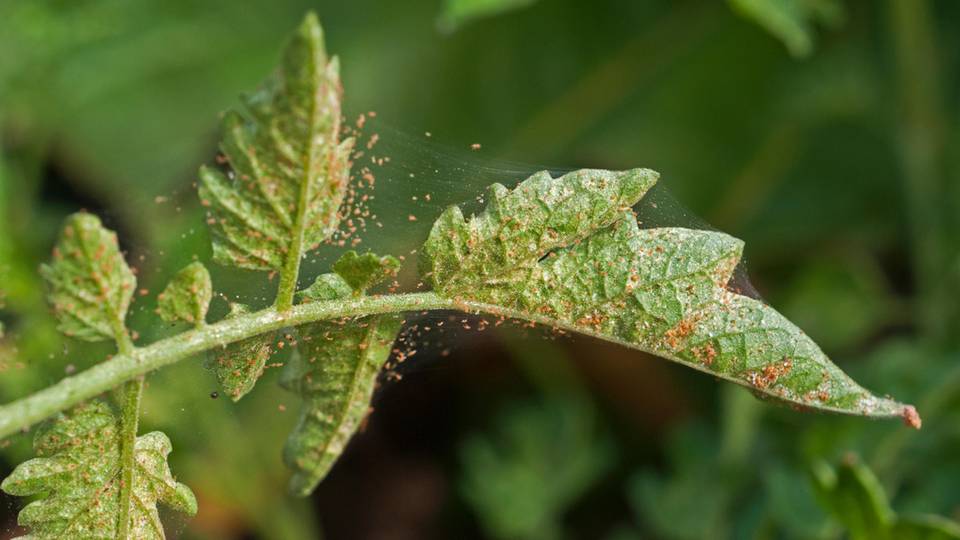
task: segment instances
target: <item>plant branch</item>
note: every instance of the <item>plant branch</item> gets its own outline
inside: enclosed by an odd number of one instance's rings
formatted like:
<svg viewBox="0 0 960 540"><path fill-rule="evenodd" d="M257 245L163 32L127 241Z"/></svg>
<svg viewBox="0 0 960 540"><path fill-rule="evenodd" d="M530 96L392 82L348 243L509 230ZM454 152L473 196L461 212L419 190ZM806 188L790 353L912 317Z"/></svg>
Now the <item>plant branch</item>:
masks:
<svg viewBox="0 0 960 540"><path fill-rule="evenodd" d="M899 129L894 130L900 153L907 208L910 218L913 262L918 290L917 315L928 337L942 340L950 337L949 315L954 298L950 290L944 290L946 262L942 254L951 252L945 235L944 202L950 200L943 172L944 129L943 120L948 115L943 111L936 41L936 28L929 3L924 1L906 2L891 0L889 4L889 18L893 38L896 81L899 87Z"/></svg>
<svg viewBox="0 0 960 540"><path fill-rule="evenodd" d="M122 411L121 423L122 427L121 440L121 458L120 469L121 473L120 496L120 509L117 528L117 539L124 539L128 537L133 500L133 489L135 461L134 451L138 432L141 400L145 378L141 375L135 379L126 383L124 394L125 399Z"/></svg>
<svg viewBox="0 0 960 540"><path fill-rule="evenodd" d="M122 352L113 358L22 399L0 406L0 438L9 436L72 406L149 372L199 353L267 332L314 322L348 317L421 310L458 309L454 302L430 293L410 293L396 295L370 296L341 300L297 305L284 312L271 308L226 320L182 333L129 352Z"/></svg>
<svg viewBox="0 0 960 540"><path fill-rule="evenodd" d="M143 375L125 383L121 416L121 455L120 470L121 478L119 500L119 514L117 526L117 538L121 540L127 538L129 534L131 508L133 501L133 489L134 453L139 424L140 410L140 405L143 389ZM119 354L124 355L133 355L136 350L122 317L115 313L111 313L111 322Z"/></svg>
<svg viewBox="0 0 960 540"><path fill-rule="evenodd" d="M315 322L340 318L412 311L453 310L529 321L547 327L587 335L660 356L740 385L746 385L743 381L728 375L712 372L700 365L662 352L647 350L635 343L620 340L586 328L576 327L547 317L484 303L444 298L432 292L361 297L297 305L282 313L273 307L192 330L135 350L133 354L123 354L24 398L0 407L0 438L6 437L124 382L196 354L264 333ZM857 414L846 409L821 406L820 409L841 414ZM897 417L901 413L871 413L875 417Z"/></svg>

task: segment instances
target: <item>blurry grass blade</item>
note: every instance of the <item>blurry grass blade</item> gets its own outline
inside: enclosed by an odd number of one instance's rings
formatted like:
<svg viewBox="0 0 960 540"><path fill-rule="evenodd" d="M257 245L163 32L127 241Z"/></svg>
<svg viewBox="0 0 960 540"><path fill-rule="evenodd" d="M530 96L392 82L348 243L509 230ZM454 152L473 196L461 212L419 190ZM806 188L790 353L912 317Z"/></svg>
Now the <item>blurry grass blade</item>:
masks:
<svg viewBox="0 0 960 540"><path fill-rule="evenodd" d="M806 57L814 50L814 25L819 22L829 26L837 26L844 18L844 9L839 0L728 0L734 9L743 16L752 20L781 41L794 57Z"/></svg>
<svg viewBox="0 0 960 540"><path fill-rule="evenodd" d="M854 540L881 539L889 538L888 531L894 520L894 515L880 482L868 467L851 456L834 471L824 464L818 465L814 472L815 487L822 504L844 525Z"/></svg>
<svg viewBox="0 0 960 540"><path fill-rule="evenodd" d="M165 321L172 322L180 320L196 325L204 324L206 316L213 293L211 279L208 271L202 263L195 261L177 273L162 293L158 297L158 312Z"/></svg>
<svg viewBox="0 0 960 540"><path fill-rule="evenodd" d="M496 15L529 6L538 0L445 0L442 13L438 20L438 25L442 31L452 31L473 20Z"/></svg>
<svg viewBox="0 0 960 540"><path fill-rule="evenodd" d="M960 540L960 523L941 516L930 515L899 517L893 527L891 533L891 537L897 540Z"/></svg>
<svg viewBox="0 0 960 540"><path fill-rule="evenodd" d="M88 341L97 341L109 339L121 339L126 316L136 285L135 276L120 253L115 233L103 227L99 219L91 214L80 212L72 215L67 219L58 242L53 252L53 261L48 265L42 266L41 273L50 286L49 299L59 322L59 329L66 335Z"/></svg>
<svg viewBox="0 0 960 540"><path fill-rule="evenodd" d="M457 206L448 208L436 222L424 247L423 273L439 295L514 317L535 320L634 347L749 387L760 394L805 407L866 416L901 417L916 428L920 420L913 408L870 394L839 370L801 330L766 304L726 289L742 251L742 242L723 233L675 228L639 229L634 213L627 209L638 201L658 177L651 171L640 169L619 173L585 170L552 179L548 173L536 173L511 191L497 184L491 187L487 209L467 221Z"/></svg>
<svg viewBox="0 0 960 540"><path fill-rule="evenodd" d="M304 252L314 248L333 234L339 223L338 210L345 194L349 178L349 159L353 140L339 141L342 90L337 58L328 60L319 23L315 15L309 14L288 44L278 73L265 84L261 90L248 99L246 113L228 112L224 120L224 139L221 149L231 170L228 174L207 166L201 170L200 197L204 205L209 207L215 260L224 264L259 270L295 271Z"/></svg>
<svg viewBox="0 0 960 540"><path fill-rule="evenodd" d="M30 529L30 538L42 539L69 538L113 539L116 535L120 513L121 428L119 420L104 403L95 402L82 405L47 424L37 432L34 443L38 457L21 464L3 481L2 490L17 496L40 496L24 508L19 515L19 524ZM170 441L162 432L152 432L137 438L135 443L134 496L136 503L131 511L129 527L130 537L140 539L163 539L164 533L157 507L157 503L163 503L176 510L191 515L197 513L196 499L188 487L175 481L169 469L166 458L172 449Z"/></svg>
<svg viewBox="0 0 960 540"><path fill-rule="evenodd" d="M597 418L591 406L577 397L560 395L540 403L522 404L508 409L498 416L496 428L491 434L473 434L460 446L460 456L464 470L461 490L490 536L499 539L526 539L563 537L557 533L562 530L564 512L593 486L614 463L614 449L608 437L597 425Z"/></svg>
<svg viewBox="0 0 960 540"><path fill-rule="evenodd" d="M821 462L813 467L813 483L821 503L845 528L852 540L941 540L960 539L960 524L944 517L934 515L900 516L891 508L886 494L879 480L869 468L854 456L850 456L835 470Z"/></svg>

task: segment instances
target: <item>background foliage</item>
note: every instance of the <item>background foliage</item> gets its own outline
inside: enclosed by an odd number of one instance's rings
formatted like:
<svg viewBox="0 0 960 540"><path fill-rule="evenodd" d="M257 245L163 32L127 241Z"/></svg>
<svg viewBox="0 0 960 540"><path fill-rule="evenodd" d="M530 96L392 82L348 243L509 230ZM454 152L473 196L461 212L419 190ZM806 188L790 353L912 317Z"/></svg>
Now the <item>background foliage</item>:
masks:
<svg viewBox="0 0 960 540"><path fill-rule="evenodd" d="M341 56L349 114L372 109L390 124L462 147L483 143L477 157L617 169L651 166L677 199L712 225L746 241L751 277L764 297L810 334L844 369L868 387L918 405L926 423L919 434L892 423L797 413L761 404L740 389L643 355L584 339L541 342L538 332L453 331L402 367L403 383L385 382L367 427L310 501L285 498L280 446L295 419L291 395L267 383L238 405L210 397L217 380L189 361L150 378L144 406L144 430L163 430L176 442L170 465L198 494L200 513L178 529L187 538L448 538L835 538L847 528L812 479L856 457L876 475L897 517L926 512L960 519L960 332L956 298L960 297L960 118L956 100L960 86L960 7L953 2L788 0L594 2L465 0L388 2L216 1L44 0L0 3L0 315L8 334L0 347L0 397L5 401L52 382L104 355L103 345L61 340L45 305L37 265L46 259L63 216L80 208L96 211L117 231L144 288L156 293L176 270L210 253L195 190L196 167L216 151L218 114L273 67L284 37L310 7L322 16L329 48ZM223 292L263 295L265 283L247 273L212 267ZM165 334L148 301L135 301L132 325L144 340ZM5 444L3 472L28 455L28 436ZM381 220L400 225L408 220L404 205L384 205ZM15 502L5 499L2 531L14 535ZM464 193L491 182L472 178ZM388 226L388 237L408 234Z"/></svg>

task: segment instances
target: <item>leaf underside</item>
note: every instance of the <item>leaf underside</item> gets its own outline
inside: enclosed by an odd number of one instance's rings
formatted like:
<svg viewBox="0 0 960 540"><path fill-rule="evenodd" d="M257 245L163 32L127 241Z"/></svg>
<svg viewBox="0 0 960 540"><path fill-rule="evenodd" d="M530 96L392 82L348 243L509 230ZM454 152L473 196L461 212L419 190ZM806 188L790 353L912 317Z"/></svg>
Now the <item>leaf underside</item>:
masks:
<svg viewBox="0 0 960 540"><path fill-rule="evenodd" d="M295 472L288 485L292 494L308 496L329 471L367 415L379 373L388 358L403 321L398 315L388 314L355 319L311 324L300 329L297 347L298 354L285 366L282 381L284 387L299 394L303 399L300 417L284 448L284 461ZM374 284L372 276L385 277L395 270L397 261L393 258L369 256L370 260L379 261L380 269L365 264L363 273L348 272L357 288L351 286L347 279L339 273L322 274L302 295L304 301L334 300L362 293L361 289ZM356 255L347 253L333 266L343 271L356 267L343 261L356 261Z"/></svg>
<svg viewBox="0 0 960 540"><path fill-rule="evenodd" d="M301 395L304 400L299 419L284 448L284 461L295 472L290 482L290 492L303 496L308 495L325 476L367 415L379 372L389 357L392 346L403 320L397 315L381 315L355 320L313 325L300 334L298 346L300 353L291 363L285 386Z"/></svg>
<svg viewBox="0 0 960 540"><path fill-rule="evenodd" d="M251 391L263 373L267 362L274 353L274 345L275 333L271 332L236 342L211 352L212 359L210 364L215 371L222 388L233 401L237 401Z"/></svg>
<svg viewBox="0 0 960 540"><path fill-rule="evenodd" d="M742 254L743 242L719 232L672 228L640 229L630 208L658 178L654 172L641 169L619 173L583 169L555 179L545 172L535 174L510 191L500 185L493 185L487 209L466 221L458 207L448 208L435 224L424 247L423 271L438 294L509 316L530 319L631 346L744 385L758 393L799 406L867 416L900 416L918 425L915 409L868 393L833 364L807 335L768 305L725 288Z"/></svg>
<svg viewBox="0 0 960 540"><path fill-rule="evenodd" d="M274 353L274 342L277 336L276 332L268 332L209 351L206 367L215 371L222 388L229 397L235 402L251 391L263 373L268 361ZM240 304L231 304L230 318L249 312L249 308Z"/></svg>
<svg viewBox="0 0 960 540"><path fill-rule="evenodd" d="M41 266L41 274L50 287L48 298L59 323L58 329L68 336L87 341L120 339L116 334L121 329L136 286L136 278L120 253L115 233L103 227L98 217L81 211L68 217L54 250L51 264Z"/></svg>
<svg viewBox="0 0 960 540"><path fill-rule="evenodd" d="M208 223L212 229L214 259L219 263L257 270L282 270L292 248L302 252L315 248L334 233L339 223L338 210L345 195L350 174L349 163L354 139L339 140L341 89L338 60L327 58L319 22L310 13L287 46L278 73L264 84L260 91L245 100L245 113L230 111L224 116L222 152L231 170L227 174L211 167L201 168L199 192L202 203L209 208Z"/></svg>
<svg viewBox="0 0 960 540"><path fill-rule="evenodd" d="M335 263L333 267L334 272L342 278L354 290L361 293L374 285L395 274L400 266L400 261L392 256L378 256L372 253L366 253L360 256L355 250L350 250L342 255Z"/></svg>
<svg viewBox="0 0 960 540"><path fill-rule="evenodd" d="M103 402L91 402L82 405L46 424L36 432L34 444L38 457L21 464L3 481L2 490L16 496L36 496L40 497L22 509L18 521L20 525L31 529L28 538L45 539L77 538L110 540L115 539L120 513L121 453L121 422ZM163 539L164 533L157 508L158 502L189 515L195 514L197 509L196 499L188 487L175 481L166 462L172 447L168 437L158 431L137 437L134 450L133 499L129 523L130 539Z"/></svg>
<svg viewBox="0 0 960 540"><path fill-rule="evenodd" d="M182 321L196 325L204 323L213 292L210 275L203 263L195 262L189 265L176 274L168 285L158 297L158 312L162 319L169 322Z"/></svg>

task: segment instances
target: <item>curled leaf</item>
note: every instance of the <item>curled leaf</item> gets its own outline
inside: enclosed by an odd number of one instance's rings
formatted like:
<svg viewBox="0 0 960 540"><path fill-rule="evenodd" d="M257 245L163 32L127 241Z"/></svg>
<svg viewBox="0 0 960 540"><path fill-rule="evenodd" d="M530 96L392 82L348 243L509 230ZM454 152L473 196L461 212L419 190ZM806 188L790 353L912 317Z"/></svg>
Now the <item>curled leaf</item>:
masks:
<svg viewBox="0 0 960 540"><path fill-rule="evenodd" d="M124 322L136 285L136 279L119 250L116 234L104 227L96 216L82 211L67 218L53 253L52 263L41 266L41 274L51 288L48 297L59 323L59 328L65 335L88 341L97 341L120 338L124 331Z"/></svg>
<svg viewBox="0 0 960 540"><path fill-rule="evenodd" d="M279 72L263 85L262 89L246 101L246 113L228 112L224 119L224 140L220 148L232 171L225 173L210 167L201 168L199 192L202 203L210 209L209 222L213 235L214 259L219 263L257 270L282 270L292 257L297 265L303 253L316 247L333 234L339 223L338 210L344 197L349 179L349 159L354 139L339 140L342 91L337 58L328 59L323 43L322 31L315 15L309 13L286 47Z"/></svg>
<svg viewBox="0 0 960 540"><path fill-rule="evenodd" d="M162 319L169 322L182 321L197 325L204 323L213 292L209 272L201 262L193 262L176 274L164 290L158 297L158 312Z"/></svg>
<svg viewBox="0 0 960 540"><path fill-rule="evenodd" d="M587 170L552 179L547 173L537 173L511 191L496 185L491 189L491 201L485 211L467 221L457 207L451 207L437 220L424 247L423 270L438 294L485 310L542 322L637 348L754 389L757 393L804 407L877 417L899 416L918 428L920 420L913 408L868 393L837 368L806 334L766 304L726 289L727 284L741 256L742 242L723 233L673 228L640 230L630 208L656 180L656 174L643 170L615 173Z"/></svg>
<svg viewBox="0 0 960 540"><path fill-rule="evenodd" d="M80 538L111 540L116 537L120 512L121 454L121 426L119 420L104 403L94 402L79 406L69 413L60 416L37 431L33 445L39 457L20 464L2 483L2 489L13 496L40 497L25 506L19 515L19 524L30 529L30 538L43 539ZM161 503L191 516L197 512L196 499L188 487L174 480L166 460L173 447L164 433L153 432L137 437L134 450L133 493L135 503L130 511L129 537L140 539L161 539L165 537L157 506Z"/></svg>
<svg viewBox="0 0 960 540"><path fill-rule="evenodd" d="M284 368L281 383L284 387L299 394L304 400L299 419L284 448L284 460L294 473L289 486L292 494L307 496L327 474L366 416L379 373L390 354L392 345L402 325L402 319L395 315L382 315L349 320L311 324L300 329L296 354ZM354 252L348 252L334 265L335 273L323 274L307 289L300 294L303 301L330 301L356 295L394 272L399 263L394 257L381 257L371 254L359 256Z"/></svg>
<svg viewBox="0 0 960 540"><path fill-rule="evenodd" d="M382 315L339 323L320 323L302 329L298 344L298 353L285 369L283 383L285 387L301 395L304 401L299 419L284 448L284 460L294 473L289 486L292 493L301 496L308 496L329 471L367 415L378 375L389 356L392 346L403 320L395 315Z"/></svg>
<svg viewBox="0 0 960 540"><path fill-rule="evenodd" d="M234 401L238 401L252 389L263 373L267 360L274 354L274 340L277 335L273 332L268 332L212 350L209 354L207 366L214 370L222 387L227 395ZM232 304L228 318L237 316L249 312L248 308L240 304Z"/></svg>

